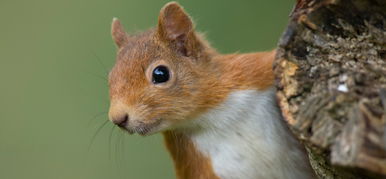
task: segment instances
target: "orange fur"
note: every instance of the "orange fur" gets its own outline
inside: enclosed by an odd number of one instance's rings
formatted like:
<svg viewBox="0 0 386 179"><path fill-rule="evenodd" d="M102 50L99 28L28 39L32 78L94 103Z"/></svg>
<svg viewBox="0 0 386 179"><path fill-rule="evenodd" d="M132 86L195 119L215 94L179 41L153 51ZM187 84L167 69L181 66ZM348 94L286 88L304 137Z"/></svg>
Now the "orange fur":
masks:
<svg viewBox="0 0 386 179"><path fill-rule="evenodd" d="M244 54L234 54L222 56L215 58L214 57L214 61L221 64L222 75L224 86L232 86L233 89L253 89L264 90L269 87L273 86L274 76L272 66L275 54L275 50L270 52L263 52Z"/></svg>
<svg viewBox="0 0 386 179"><path fill-rule="evenodd" d="M182 133L178 133L174 129L201 114L223 102L231 91L247 89L265 90L273 85L272 64L276 51L245 54L222 55L217 53L199 34L195 33L190 20L182 8L175 3L170 3L161 10L158 27L141 34L130 36L125 33L118 20L114 20L112 28L112 35L118 47L117 60L109 76L111 106L109 114L111 121L123 114L129 114L130 118L127 130L145 134L163 131L166 145L174 160L177 176L184 179L195 178L218 178L214 173L209 159L197 151L190 139ZM171 80L161 85L152 85L149 73L157 64L162 64L168 67L172 74Z"/></svg>
<svg viewBox="0 0 386 179"><path fill-rule="evenodd" d="M265 52L249 54L218 56L214 60L221 71L220 80L210 77L203 88L207 89L206 97L202 98L213 99L207 102L206 107L201 110L206 110L216 106L224 100L230 92L234 90L251 89L256 89L263 90L273 85L272 63L274 58L275 51L270 52ZM189 138L177 132L171 131L166 131L164 134L166 146L170 152L175 163L176 173L178 178L185 179L195 178L200 179L214 179L218 178L214 173L209 159L198 152ZM218 86L211 85L216 83ZM219 80L221 83L218 84Z"/></svg>
<svg viewBox="0 0 386 179"><path fill-rule="evenodd" d="M218 178L213 171L213 169L209 159L204 156L199 152L195 149L194 145L187 136L183 134L175 132L168 131L164 133L165 143L167 147L171 154L175 164L176 172L177 177L183 179L218 179Z"/></svg>

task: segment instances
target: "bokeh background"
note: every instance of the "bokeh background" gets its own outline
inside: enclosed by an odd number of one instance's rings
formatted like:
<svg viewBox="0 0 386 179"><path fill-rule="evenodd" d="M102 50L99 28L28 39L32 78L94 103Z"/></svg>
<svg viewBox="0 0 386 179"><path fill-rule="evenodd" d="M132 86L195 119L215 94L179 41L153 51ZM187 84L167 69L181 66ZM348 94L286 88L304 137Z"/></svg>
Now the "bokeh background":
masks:
<svg viewBox="0 0 386 179"><path fill-rule="evenodd" d="M114 63L116 50L110 36L110 24L113 17L119 17L128 32L133 33L146 29L155 25L160 8L168 1L162 0L153 1L137 0L0 0L0 179L7 179L132 179L175 178L171 160L163 145L162 136L158 134L150 137L128 136L108 122L107 113L109 104L107 82L107 73ZM294 2L286 0L240 0L236 1L224 0L181 0L180 2L195 20L198 30L204 32L213 46L223 53L259 51L273 49L285 27Z"/></svg>

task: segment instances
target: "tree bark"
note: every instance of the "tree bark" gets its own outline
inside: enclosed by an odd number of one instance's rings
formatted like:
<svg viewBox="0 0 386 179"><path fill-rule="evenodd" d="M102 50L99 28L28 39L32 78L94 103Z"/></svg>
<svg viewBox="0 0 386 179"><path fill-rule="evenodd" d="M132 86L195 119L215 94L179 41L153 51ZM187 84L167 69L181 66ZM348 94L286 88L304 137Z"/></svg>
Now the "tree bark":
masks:
<svg viewBox="0 0 386 179"><path fill-rule="evenodd" d="M276 79L277 95L284 118L295 135L302 141L308 150L312 166L320 178L386 178L386 0L298 0L292 13L290 22L280 41L274 67Z"/></svg>

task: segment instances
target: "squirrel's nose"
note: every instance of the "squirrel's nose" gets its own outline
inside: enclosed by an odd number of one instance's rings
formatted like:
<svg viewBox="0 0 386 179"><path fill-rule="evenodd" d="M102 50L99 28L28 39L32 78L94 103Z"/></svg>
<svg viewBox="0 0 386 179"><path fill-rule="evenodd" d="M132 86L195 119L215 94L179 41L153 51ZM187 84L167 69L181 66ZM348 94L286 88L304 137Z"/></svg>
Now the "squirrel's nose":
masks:
<svg viewBox="0 0 386 179"><path fill-rule="evenodd" d="M128 114L121 114L123 115L113 117L112 120L113 123L120 127L124 127L123 128L127 126L129 118Z"/></svg>
<svg viewBox="0 0 386 179"><path fill-rule="evenodd" d="M110 107L109 113L109 117L112 122L118 126L123 128L127 127L127 126L129 122L129 116L128 112L127 107L124 103L118 102L113 102Z"/></svg>

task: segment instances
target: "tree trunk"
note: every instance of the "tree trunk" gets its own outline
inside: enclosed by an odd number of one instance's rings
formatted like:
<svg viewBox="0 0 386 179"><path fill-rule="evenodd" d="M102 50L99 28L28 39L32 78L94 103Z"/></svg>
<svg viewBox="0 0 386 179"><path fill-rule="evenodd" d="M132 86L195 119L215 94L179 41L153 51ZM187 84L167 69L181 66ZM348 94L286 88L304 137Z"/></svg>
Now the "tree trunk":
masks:
<svg viewBox="0 0 386 179"><path fill-rule="evenodd" d="M308 150L312 166L320 178L386 178L386 0L299 0L292 13L290 22L279 43L274 69L276 77L277 95L284 116L294 134L301 139Z"/></svg>

